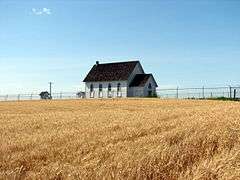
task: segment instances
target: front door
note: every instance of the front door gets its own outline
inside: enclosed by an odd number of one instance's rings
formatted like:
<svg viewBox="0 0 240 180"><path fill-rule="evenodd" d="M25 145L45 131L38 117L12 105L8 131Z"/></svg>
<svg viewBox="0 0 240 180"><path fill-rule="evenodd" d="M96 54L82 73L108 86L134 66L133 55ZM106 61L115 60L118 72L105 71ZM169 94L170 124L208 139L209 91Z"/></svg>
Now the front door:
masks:
<svg viewBox="0 0 240 180"><path fill-rule="evenodd" d="M148 92L148 96L152 96L152 91L150 89Z"/></svg>

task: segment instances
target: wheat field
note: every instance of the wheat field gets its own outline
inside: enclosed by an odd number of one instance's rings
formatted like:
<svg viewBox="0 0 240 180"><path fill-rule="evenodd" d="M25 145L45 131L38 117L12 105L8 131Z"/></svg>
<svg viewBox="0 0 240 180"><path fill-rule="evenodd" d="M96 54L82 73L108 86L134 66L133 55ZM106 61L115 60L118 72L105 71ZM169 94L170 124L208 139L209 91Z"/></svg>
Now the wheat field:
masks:
<svg viewBox="0 0 240 180"><path fill-rule="evenodd" d="M240 102L178 100L140 99L110 99L108 100L71 100L4 102L0 102L0 179L240 179Z"/></svg>

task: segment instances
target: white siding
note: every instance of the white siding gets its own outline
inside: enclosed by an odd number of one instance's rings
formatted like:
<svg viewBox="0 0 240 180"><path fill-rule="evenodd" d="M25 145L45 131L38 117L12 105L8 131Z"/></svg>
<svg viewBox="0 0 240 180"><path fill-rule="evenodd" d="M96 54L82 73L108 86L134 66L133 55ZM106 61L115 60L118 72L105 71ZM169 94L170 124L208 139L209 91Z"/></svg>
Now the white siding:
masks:
<svg viewBox="0 0 240 180"><path fill-rule="evenodd" d="M156 85L152 77L153 76L151 76L146 83L145 86L139 87L129 87L128 93L128 97L144 97L148 96L148 91L151 89L148 89L148 86L150 82L152 86L151 92L152 90L152 94L156 93Z"/></svg>
<svg viewBox="0 0 240 180"><path fill-rule="evenodd" d="M144 87L130 87L129 90L129 97L144 97Z"/></svg>
<svg viewBox="0 0 240 180"><path fill-rule="evenodd" d="M127 97L127 81L110 81L112 82L86 82L85 85L86 85L85 90L86 94L86 98L109 98L110 94L112 98L123 97ZM117 90L117 86L119 82L121 85L121 89L118 93ZM99 92L99 84L102 84L102 93ZM111 85L111 92L108 92L108 84L110 83ZM93 85L93 91L94 92L90 93L90 87L92 83Z"/></svg>
<svg viewBox="0 0 240 180"><path fill-rule="evenodd" d="M141 63L137 63L137 64L134 69L130 76L129 75L128 82L128 86L126 87L129 87L129 85L137 73L138 74L143 74L144 72L140 64ZM127 96L130 97L134 96L133 92L134 92L133 88L128 88L127 91Z"/></svg>

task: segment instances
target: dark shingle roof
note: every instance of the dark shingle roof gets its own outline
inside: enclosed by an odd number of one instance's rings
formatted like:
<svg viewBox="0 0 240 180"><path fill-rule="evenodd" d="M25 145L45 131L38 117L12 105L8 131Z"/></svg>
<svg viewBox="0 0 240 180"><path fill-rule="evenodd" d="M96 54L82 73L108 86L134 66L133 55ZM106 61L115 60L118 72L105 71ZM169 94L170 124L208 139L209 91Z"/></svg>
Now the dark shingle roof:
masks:
<svg viewBox="0 0 240 180"><path fill-rule="evenodd" d="M153 79L156 84L157 87L157 84L155 80L152 75L153 74L136 74L134 78L130 84L129 86L132 87L140 86L144 86L150 77L152 76Z"/></svg>
<svg viewBox="0 0 240 180"><path fill-rule="evenodd" d="M130 75L139 61L129 61L125 62L110 63L102 64L95 64L87 75L83 81L84 82L106 81L110 81L127 80Z"/></svg>

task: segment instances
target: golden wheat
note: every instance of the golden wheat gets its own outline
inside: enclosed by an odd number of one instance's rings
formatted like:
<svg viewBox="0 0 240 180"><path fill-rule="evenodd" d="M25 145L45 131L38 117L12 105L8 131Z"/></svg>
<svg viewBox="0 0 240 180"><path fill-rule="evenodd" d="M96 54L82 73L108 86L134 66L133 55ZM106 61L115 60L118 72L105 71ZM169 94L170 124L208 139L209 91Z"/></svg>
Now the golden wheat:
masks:
<svg viewBox="0 0 240 180"><path fill-rule="evenodd" d="M120 100L81 100L47 101L0 102L0 179L130 179L240 179L240 103L236 102L173 100L145 99L124 99Z"/></svg>

